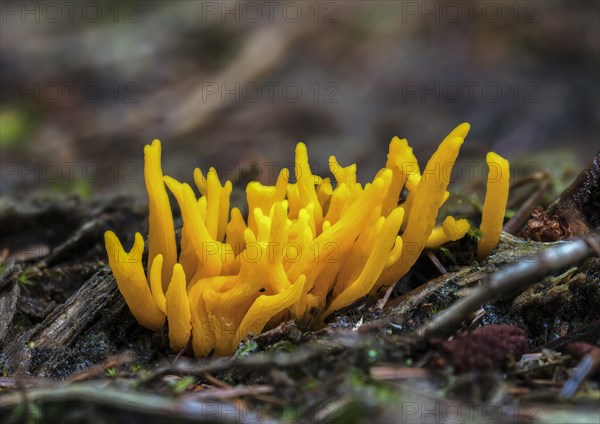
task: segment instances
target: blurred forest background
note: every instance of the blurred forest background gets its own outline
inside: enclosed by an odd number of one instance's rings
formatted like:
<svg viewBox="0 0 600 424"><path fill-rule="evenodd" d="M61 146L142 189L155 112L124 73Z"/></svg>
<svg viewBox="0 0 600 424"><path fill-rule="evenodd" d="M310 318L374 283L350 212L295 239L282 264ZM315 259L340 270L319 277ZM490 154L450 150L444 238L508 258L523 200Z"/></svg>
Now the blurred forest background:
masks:
<svg viewBox="0 0 600 424"><path fill-rule="evenodd" d="M128 192L143 197L142 146L157 137L163 142L163 172L191 182L193 167L218 165L221 175L242 185L251 177L270 183L270 167L290 165L296 141L307 142L311 161L321 174L326 172L328 154L336 154L342 164L358 163L359 178L366 182L383 163L391 136L407 137L423 164L444 136L457 124L468 120L473 128L463 148L462 163L477 161L471 182L484 182L485 154L490 148L512 161L514 179L544 168L567 183L599 149L600 97L600 2L571 0L567 1L414 2L408 1L303 1L243 2L227 1L21 2L3 1L0 44L1 92L0 127L2 210L35 194L73 194L96 197Z"/></svg>

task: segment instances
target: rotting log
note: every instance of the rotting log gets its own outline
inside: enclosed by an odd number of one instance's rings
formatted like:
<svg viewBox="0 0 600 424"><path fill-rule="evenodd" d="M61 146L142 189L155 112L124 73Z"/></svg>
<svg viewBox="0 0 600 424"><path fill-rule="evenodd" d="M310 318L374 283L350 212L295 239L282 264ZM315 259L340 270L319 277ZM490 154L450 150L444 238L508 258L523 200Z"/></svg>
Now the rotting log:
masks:
<svg viewBox="0 0 600 424"><path fill-rule="evenodd" d="M139 326L131 316L119 291L109 268L104 267L85 282L79 290L47 316L45 320L33 328L25 332L7 344L0 356L0 366L9 374L47 376L63 378L75 371L100 361L122 349L131 346L137 354L147 358L151 357L162 345L161 339ZM153 343L148 343L150 339L155 339ZM150 348L155 343L155 349Z"/></svg>

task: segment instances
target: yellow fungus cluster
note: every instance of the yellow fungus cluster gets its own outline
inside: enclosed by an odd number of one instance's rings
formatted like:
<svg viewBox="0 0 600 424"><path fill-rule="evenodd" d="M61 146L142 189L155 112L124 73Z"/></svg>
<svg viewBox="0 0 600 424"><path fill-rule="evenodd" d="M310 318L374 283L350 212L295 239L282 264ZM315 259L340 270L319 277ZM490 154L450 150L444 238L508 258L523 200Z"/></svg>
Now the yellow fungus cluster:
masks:
<svg viewBox="0 0 600 424"><path fill-rule="evenodd" d="M406 140L395 137L391 141L385 167L379 170L372 182L364 186L356 181L356 165L342 167L333 155L328 161L332 179L319 177L310 171L306 145L298 143L295 154L295 182L290 182L290 171L283 169L272 187L251 181L246 189L249 214L246 221L238 208L230 208L231 182L221 183L214 168L205 175L197 168L194 172L194 181L200 193L199 199L190 185L162 175L161 146L158 140L145 147L145 180L149 201L148 273L143 268L144 239L138 232L131 250L126 252L114 232L106 231L105 240L110 264L120 290L137 322L151 330L161 331L167 319L170 346L173 351L181 350L191 340L195 356L231 354L246 335L260 333L265 327L291 318L309 324L321 323L323 318L369 294L375 294L393 284L413 266L424 248L433 248L465 236L470 228L468 221L447 216L440 227L435 227L439 209L448 197L449 174L470 127L466 122L455 128L442 142L422 172ZM497 182L489 183L484 212L485 253L496 245L506 200L503 174ZM177 243L167 188L179 205L183 222L180 239ZM494 154L487 159L498 162L501 158Z"/></svg>

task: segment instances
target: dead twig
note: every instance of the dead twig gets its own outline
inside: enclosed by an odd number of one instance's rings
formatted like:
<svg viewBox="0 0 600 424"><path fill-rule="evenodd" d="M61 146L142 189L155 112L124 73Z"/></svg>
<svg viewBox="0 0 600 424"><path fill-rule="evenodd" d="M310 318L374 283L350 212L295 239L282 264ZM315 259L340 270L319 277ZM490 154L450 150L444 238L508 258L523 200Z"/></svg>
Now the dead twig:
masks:
<svg viewBox="0 0 600 424"><path fill-rule="evenodd" d="M242 387L241 389L237 389L223 381L211 375L210 373L206 372L202 377L220 389L205 392L201 392L200 397L205 396L211 398L210 394L214 394L214 392L221 392L224 397L231 397L235 398L247 394L253 394L246 391L247 387ZM232 400L238 409L244 412L248 412L248 405L243 400L239 399ZM205 395L208 393L208 396Z"/></svg>
<svg viewBox="0 0 600 424"><path fill-rule="evenodd" d="M196 392L187 395L185 396L195 400L202 399L232 399L233 397L235 403L238 407L244 413L248 411L247 405L238 399L235 399L242 396L256 396L262 394L267 394L273 392L273 387L266 385L252 385L254 386L234 387L224 388L212 390L207 390Z"/></svg>
<svg viewBox="0 0 600 424"><path fill-rule="evenodd" d="M127 351L108 358L104 361L100 363L84 369L71 375L66 381L68 384L88 380L102 374L108 369L117 367L133 361L137 358L134 353L130 351Z"/></svg>
<svg viewBox="0 0 600 424"><path fill-rule="evenodd" d="M515 213L513 217L504 225L503 230L508 233L515 234L521 229L527 220L531 213L532 208L541 202L542 197L550 184L550 178L548 172L543 172L533 180L539 183L537 190L529 197Z"/></svg>
<svg viewBox="0 0 600 424"><path fill-rule="evenodd" d="M565 399L569 399L573 397L587 377L593 374L600 364L600 357L592 354L587 354L581 360L569 378L562 387L560 392L560 396Z"/></svg>
<svg viewBox="0 0 600 424"><path fill-rule="evenodd" d="M182 357L179 361L169 366L163 367L157 370L151 375L141 381L141 384L150 384L166 374L184 374L204 377L208 373L213 373L227 371L236 368L240 368L258 370L268 368L287 368L297 366L308 363L324 353L325 346L315 346L295 351L290 353L280 352L272 354L262 353L240 358L225 357L203 363L199 363Z"/></svg>
<svg viewBox="0 0 600 424"><path fill-rule="evenodd" d="M370 369L370 376L377 380L387 381L392 380L421 379L432 378L432 372L424 368L401 367L387 366L375 366Z"/></svg>
<svg viewBox="0 0 600 424"><path fill-rule="evenodd" d="M395 284L391 285L386 291L385 295L379 300L378 301L376 305L376 309L383 309L387 303L395 287Z"/></svg>
<svg viewBox="0 0 600 424"><path fill-rule="evenodd" d="M55 380L47 379L43 378L21 377L0 377L0 389L15 389L23 387L27 388L38 387L45 387L55 383Z"/></svg>
<svg viewBox="0 0 600 424"><path fill-rule="evenodd" d="M214 399L206 400L185 396L178 398L173 398L146 393L139 393L85 383L66 386L35 389L28 391L26 395L20 392L13 392L0 395L0 412L2 416L6 416L16 408L23 408L23 414L27 414L29 410L29 405L52 404L60 403L71 404L70 408L63 410L70 414L76 407L84 410L86 406L92 404L97 408L113 411L120 411L141 416L143 420L152 418L152 422L176 422L183 423L206 422L249 423L276 422L271 415L263 416L259 413L245 414L238 410L230 403L220 402ZM43 416L43 408L38 413L40 422L60 420L61 416ZM28 416L23 418L32 418Z"/></svg>
<svg viewBox="0 0 600 424"><path fill-rule="evenodd" d="M427 255L429 259L441 275L447 274L447 270L435 255L432 251L427 251Z"/></svg>

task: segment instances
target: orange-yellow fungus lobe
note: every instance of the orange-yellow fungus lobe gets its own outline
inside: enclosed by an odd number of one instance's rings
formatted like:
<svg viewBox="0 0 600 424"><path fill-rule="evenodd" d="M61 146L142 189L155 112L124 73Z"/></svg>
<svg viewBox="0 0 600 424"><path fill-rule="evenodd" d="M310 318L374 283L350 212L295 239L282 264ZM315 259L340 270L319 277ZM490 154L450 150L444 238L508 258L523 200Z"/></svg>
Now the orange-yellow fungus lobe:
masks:
<svg viewBox="0 0 600 424"><path fill-rule="evenodd" d="M470 228L469 222L465 219L456 220L451 215L445 218L442 226L434 228L426 244L426 248L431 249L435 249L448 242L458 240L464 237L468 232Z"/></svg>
<svg viewBox="0 0 600 424"><path fill-rule="evenodd" d="M508 198L510 179L510 171L508 161L499 155L493 152L489 152L486 158L488 169L487 189L484 203L480 228L482 236L478 242L477 253L480 260L489 255L498 245Z"/></svg>
<svg viewBox="0 0 600 424"><path fill-rule="evenodd" d="M114 232L108 230L105 234L105 243L108 254L109 264L115 277L119 290L125 299L133 315L142 326L155 331L160 331L164 325L165 315L159 308L154 301L142 265L142 255L144 248L144 240L140 233L135 233L135 241L131 251L126 253Z"/></svg>
<svg viewBox="0 0 600 424"><path fill-rule="evenodd" d="M151 264L155 256L159 254L163 255L164 266L162 270L162 277L163 289L165 290L170 279L173 267L176 262L177 251L175 237L173 218L168 197L163 180L163 176L161 162L161 145L159 140L155 139L151 145L145 146L144 151L145 162L144 169L145 182L149 201L149 263Z"/></svg>
<svg viewBox="0 0 600 424"><path fill-rule="evenodd" d="M185 347L189 340L191 332L191 316L190 307L186 291L186 277L183 268L180 264L176 264L173 269L172 278L166 296L166 308L168 319L170 348L174 351L178 351Z"/></svg>

